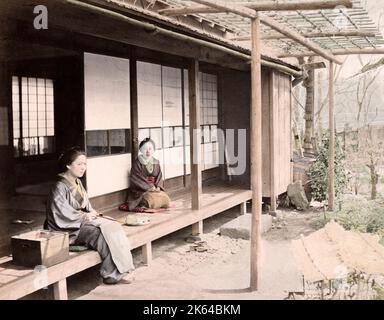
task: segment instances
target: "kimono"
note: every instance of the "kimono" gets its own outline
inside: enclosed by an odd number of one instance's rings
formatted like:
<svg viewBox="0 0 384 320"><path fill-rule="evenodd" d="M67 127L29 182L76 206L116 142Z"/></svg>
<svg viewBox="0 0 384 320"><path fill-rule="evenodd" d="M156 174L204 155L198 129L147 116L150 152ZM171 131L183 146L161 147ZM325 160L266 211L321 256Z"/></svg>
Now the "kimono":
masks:
<svg viewBox="0 0 384 320"><path fill-rule="evenodd" d="M101 276L110 283L117 283L126 273L131 272L134 268L128 240L123 229L119 223L101 218L97 218L91 221L84 221L84 213L93 211L87 193L80 180L73 178L66 174L60 174L58 180L51 190L47 203L46 214L45 228L49 230L56 231L69 232L70 245L84 245L91 249L98 251L101 257L102 261L100 272Z"/></svg>
<svg viewBox="0 0 384 320"><path fill-rule="evenodd" d="M162 177L162 173L159 160L152 158L149 162L139 155L135 160L132 166L129 179L129 185L127 201L128 209L132 210L141 205L144 205L143 201L147 192L149 192L154 188L159 187L162 192L158 193L154 192L152 196L166 198L169 202L169 198L164 191L164 185Z"/></svg>

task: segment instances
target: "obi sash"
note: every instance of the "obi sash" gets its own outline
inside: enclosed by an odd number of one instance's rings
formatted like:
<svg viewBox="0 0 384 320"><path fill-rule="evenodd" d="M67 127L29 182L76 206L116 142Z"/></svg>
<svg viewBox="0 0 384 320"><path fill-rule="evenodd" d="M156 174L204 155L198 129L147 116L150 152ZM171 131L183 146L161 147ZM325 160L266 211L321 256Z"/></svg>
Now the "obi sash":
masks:
<svg viewBox="0 0 384 320"><path fill-rule="evenodd" d="M155 177L153 176L148 176L146 179L147 183L150 184L154 184L155 182Z"/></svg>

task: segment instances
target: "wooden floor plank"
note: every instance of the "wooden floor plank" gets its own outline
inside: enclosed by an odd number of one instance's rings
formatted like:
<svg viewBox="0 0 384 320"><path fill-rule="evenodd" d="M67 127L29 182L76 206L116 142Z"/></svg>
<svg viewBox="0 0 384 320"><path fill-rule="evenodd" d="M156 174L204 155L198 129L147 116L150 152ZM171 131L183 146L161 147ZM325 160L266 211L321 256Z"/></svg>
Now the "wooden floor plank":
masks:
<svg viewBox="0 0 384 320"><path fill-rule="evenodd" d="M0 300L14 300L34 292L40 289L64 279L72 275L82 271L100 263L101 261L99 254L95 251L86 251L75 255L71 255L71 258L61 263L48 268L40 274L36 274L32 269L24 269L27 273L14 280L0 286ZM10 268L14 267L13 264Z"/></svg>

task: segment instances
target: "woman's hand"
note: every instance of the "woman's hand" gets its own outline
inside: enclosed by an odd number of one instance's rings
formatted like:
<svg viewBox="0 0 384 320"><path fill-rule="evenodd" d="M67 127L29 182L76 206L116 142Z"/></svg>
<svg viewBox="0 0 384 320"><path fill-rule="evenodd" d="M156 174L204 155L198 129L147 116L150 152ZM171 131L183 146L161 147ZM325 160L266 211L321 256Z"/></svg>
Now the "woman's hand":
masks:
<svg viewBox="0 0 384 320"><path fill-rule="evenodd" d="M149 191L152 192L160 192L161 191L160 187L156 187L154 184Z"/></svg>
<svg viewBox="0 0 384 320"><path fill-rule="evenodd" d="M87 222L89 222L95 219L96 219L99 214L95 211L91 211L93 212L88 212L84 213L84 220Z"/></svg>

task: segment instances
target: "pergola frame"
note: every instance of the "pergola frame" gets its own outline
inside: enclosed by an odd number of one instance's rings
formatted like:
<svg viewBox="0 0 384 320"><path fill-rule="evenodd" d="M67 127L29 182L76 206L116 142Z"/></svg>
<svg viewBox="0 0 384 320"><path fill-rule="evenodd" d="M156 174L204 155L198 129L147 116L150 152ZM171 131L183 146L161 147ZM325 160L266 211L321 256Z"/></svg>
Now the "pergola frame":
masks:
<svg viewBox="0 0 384 320"><path fill-rule="evenodd" d="M251 236L250 282L250 289L253 291L258 289L261 237L262 190L262 147L261 130L262 126L261 113L261 42L262 38L261 33L261 24L266 25L288 38L303 45L312 51L302 54L306 56L313 55L320 56L329 61L329 128L330 132L329 145L328 174L328 209L332 211L334 208L334 200L335 196L334 185L334 116L334 64L342 64L342 62L336 58L333 52L328 51L318 45L295 30L291 30L268 16L246 6L238 4L230 4L214 0L193 0L193 1L206 6L215 12L228 12L236 14L242 17L251 19L251 94L251 108L250 113L251 127L250 138L251 152L250 156L251 162L252 215ZM345 4L347 1L340 1L339 4ZM322 35L316 34L318 37ZM198 197L199 193L195 196Z"/></svg>
<svg viewBox="0 0 384 320"><path fill-rule="evenodd" d="M241 5L243 7L252 9L256 11L274 11L297 10L305 10L309 8L312 10L319 9L332 9L338 6L343 6L347 8L352 8L352 0L330 0L326 1L322 0L299 1L295 1L281 1L277 2L273 1L246 2L242 2ZM209 5L197 6L199 5L182 8L172 8L159 10L158 12L165 15L170 16L177 16L190 14L203 13L216 13L223 12L224 9L220 9ZM229 10L224 10L224 12L234 12L228 9Z"/></svg>
<svg viewBox="0 0 384 320"><path fill-rule="evenodd" d="M263 13L268 17L281 24L287 29L296 31L306 38L310 39L324 49L329 51L354 49L355 50L367 48L374 49L379 48L384 44L384 40L375 23L371 19L363 6L356 0L337 1L321 0L268 0L249 2L235 1L231 2L225 2L225 4L242 6ZM230 41L236 45L249 49L249 44L241 41L250 40L250 20L238 15L229 10L205 5L190 5L194 1L174 0L156 0L163 5L154 10L164 18L173 17L173 20L188 18L195 19L201 22L201 29L205 30L204 25L216 26L218 30L225 30L223 40ZM281 51L280 55L299 54L306 54L313 51L309 51L300 43L276 32L264 24L261 30L262 41L269 47L273 47ZM175 16L166 12L183 11L182 16ZM114 2L119 0L109 0Z"/></svg>

